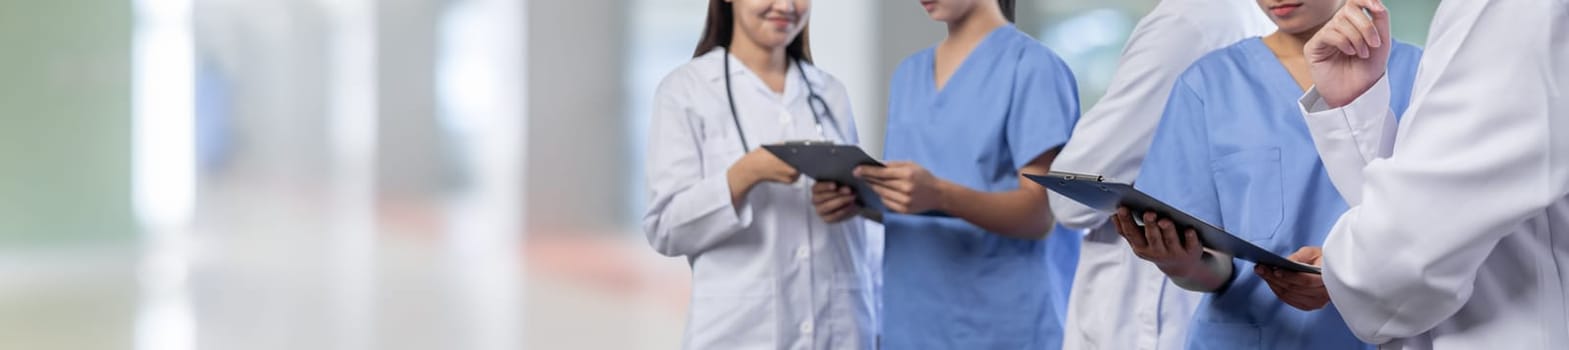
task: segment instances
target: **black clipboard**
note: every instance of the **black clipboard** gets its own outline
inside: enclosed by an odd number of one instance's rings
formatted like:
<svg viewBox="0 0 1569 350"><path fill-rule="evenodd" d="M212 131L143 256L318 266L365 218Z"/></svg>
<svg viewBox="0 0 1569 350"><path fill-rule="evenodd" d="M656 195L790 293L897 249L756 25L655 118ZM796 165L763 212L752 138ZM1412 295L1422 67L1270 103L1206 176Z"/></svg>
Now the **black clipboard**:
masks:
<svg viewBox="0 0 1569 350"><path fill-rule="evenodd" d="M1045 175L1023 174L1029 179L1044 186L1048 189L1094 209L1111 212L1122 206L1128 207L1137 216L1150 210L1170 219L1180 228L1191 228L1196 231L1204 247L1262 265L1276 267L1292 271L1320 274L1321 268L1296 262L1262 248L1162 202L1136 189L1132 185L1105 181L1102 176L1067 173L1054 171Z"/></svg>
<svg viewBox="0 0 1569 350"><path fill-rule="evenodd" d="M810 141L797 141L778 144L761 146L804 175L819 181L829 181L851 186L857 195L856 204L861 207L879 212L887 212L881 199L866 182L856 178L853 173L855 168L862 165L882 167L885 165L870 156L857 146L849 145L837 145L830 142Z"/></svg>

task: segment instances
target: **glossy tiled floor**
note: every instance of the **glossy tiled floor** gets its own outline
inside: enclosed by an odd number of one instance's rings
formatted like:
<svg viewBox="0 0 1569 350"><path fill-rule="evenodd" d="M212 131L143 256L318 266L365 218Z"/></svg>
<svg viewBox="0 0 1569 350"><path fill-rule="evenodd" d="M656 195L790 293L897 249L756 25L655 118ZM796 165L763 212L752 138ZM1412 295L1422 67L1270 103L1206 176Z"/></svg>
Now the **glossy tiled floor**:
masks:
<svg viewBox="0 0 1569 350"><path fill-rule="evenodd" d="M503 347L537 349L677 349L686 303L687 272L684 260L657 257L628 235L535 235L516 250L523 256L513 287L472 281L509 280L495 276L473 276L458 270L461 264L425 240L407 237L381 240L375 254L373 288L347 300L331 272L328 252L303 250L289 240L230 232L199 234L183 289L193 322L191 346L201 349L478 349ZM147 252L133 247L101 247L93 248L64 248L22 253L0 253L0 349L138 349L137 342L160 333L149 328L148 284ZM355 305L369 306L359 322L345 323L344 311ZM503 328L485 326L498 319L516 326ZM494 290L515 290L516 294L496 298ZM490 304L487 300L514 300L514 306ZM168 343L148 343L139 349L161 349Z"/></svg>

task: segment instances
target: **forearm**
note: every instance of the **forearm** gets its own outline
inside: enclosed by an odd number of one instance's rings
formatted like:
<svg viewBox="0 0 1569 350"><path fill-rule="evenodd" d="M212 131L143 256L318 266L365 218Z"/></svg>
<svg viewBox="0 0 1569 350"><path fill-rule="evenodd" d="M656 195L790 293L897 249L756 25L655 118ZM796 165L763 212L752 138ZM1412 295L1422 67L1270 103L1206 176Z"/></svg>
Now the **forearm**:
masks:
<svg viewBox="0 0 1569 350"><path fill-rule="evenodd" d="M1350 207L1362 203L1363 168L1375 159L1386 158L1391 154L1396 131L1396 119L1389 107L1390 93L1388 76L1382 78L1369 90L1350 104L1339 108L1330 109L1314 87L1298 103L1325 169L1335 187Z"/></svg>
<svg viewBox="0 0 1569 350"><path fill-rule="evenodd" d="M940 180L941 194L939 209L952 216L960 218L990 232L994 232L1007 237L1023 239L1042 239L1051 229L1055 221L1051 214L1046 193L1037 188L1028 187L1004 192L987 192L974 190L945 180Z"/></svg>
<svg viewBox="0 0 1569 350"><path fill-rule="evenodd" d="M756 182L743 174L745 173L739 172L734 166L726 171L726 180L728 184L729 196L733 207L738 208L742 207L748 193Z"/></svg>
<svg viewBox="0 0 1569 350"><path fill-rule="evenodd" d="M739 206L723 202L728 197L726 180L718 178L708 178L681 189L668 189L676 186L655 186L655 198L644 218L642 226L651 246L658 252L667 256L685 256L700 253L751 225L752 216L751 209L743 200Z"/></svg>

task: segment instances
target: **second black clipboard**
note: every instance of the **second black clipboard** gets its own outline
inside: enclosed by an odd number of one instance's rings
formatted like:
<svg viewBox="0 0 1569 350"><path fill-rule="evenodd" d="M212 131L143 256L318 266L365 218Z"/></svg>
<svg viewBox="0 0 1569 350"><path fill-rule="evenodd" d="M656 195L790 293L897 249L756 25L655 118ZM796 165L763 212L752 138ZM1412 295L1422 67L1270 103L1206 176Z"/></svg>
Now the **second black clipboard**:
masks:
<svg viewBox="0 0 1569 350"><path fill-rule="evenodd" d="M1293 271L1317 274L1321 273L1321 268L1293 261L1253 244L1226 231L1196 218L1136 189L1132 185L1105 181L1101 176L1055 172L1051 172L1045 175L1025 174L1027 178L1044 186L1048 189L1094 209L1110 212L1115 211L1118 206L1124 206L1134 213L1154 212L1171 220L1180 228L1191 228L1196 231L1204 247L1265 266L1271 266Z"/></svg>

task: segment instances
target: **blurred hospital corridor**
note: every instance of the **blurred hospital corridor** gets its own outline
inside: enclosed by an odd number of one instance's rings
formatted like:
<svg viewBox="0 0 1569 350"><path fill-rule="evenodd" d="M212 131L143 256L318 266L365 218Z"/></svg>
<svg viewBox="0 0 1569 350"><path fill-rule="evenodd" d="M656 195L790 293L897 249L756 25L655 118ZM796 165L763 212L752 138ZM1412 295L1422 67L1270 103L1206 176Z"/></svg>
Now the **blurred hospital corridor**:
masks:
<svg viewBox="0 0 1569 350"><path fill-rule="evenodd" d="M649 199L644 166L654 89L662 77L692 58L708 0L0 0L0 349L256 350L273 349L678 349L686 326L692 276L687 260L656 254L641 229ZM834 73L848 89L861 142L874 157L882 154L889 79L902 58L935 43L945 33L911 0L818 0L811 18L816 64ZM1156 0L1056 1L1020 1L1018 26L1060 54L1077 75L1082 105L1088 109L1104 91L1130 30ZM1416 14L1394 24L1404 40L1422 43L1435 1L1391 1L1390 6Z"/></svg>

